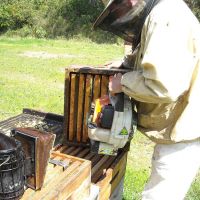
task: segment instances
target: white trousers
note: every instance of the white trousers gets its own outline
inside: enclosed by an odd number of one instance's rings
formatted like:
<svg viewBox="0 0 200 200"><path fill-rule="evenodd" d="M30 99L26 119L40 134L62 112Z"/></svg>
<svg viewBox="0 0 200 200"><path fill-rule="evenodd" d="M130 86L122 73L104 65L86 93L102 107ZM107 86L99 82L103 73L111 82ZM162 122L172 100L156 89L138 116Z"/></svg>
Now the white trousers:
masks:
<svg viewBox="0 0 200 200"><path fill-rule="evenodd" d="M152 170L150 178L144 189L142 196L142 200L183 200L188 190L200 167L200 141L194 141L196 142L184 143L180 143L167 145L161 144L157 144L154 149L154 153L152 159Z"/></svg>

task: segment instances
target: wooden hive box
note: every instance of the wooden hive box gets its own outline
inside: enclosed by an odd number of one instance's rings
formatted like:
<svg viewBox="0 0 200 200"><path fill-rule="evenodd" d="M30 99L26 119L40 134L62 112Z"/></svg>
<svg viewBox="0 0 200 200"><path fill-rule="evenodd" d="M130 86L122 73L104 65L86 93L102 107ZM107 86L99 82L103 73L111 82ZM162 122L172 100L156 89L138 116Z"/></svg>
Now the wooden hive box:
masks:
<svg viewBox="0 0 200 200"><path fill-rule="evenodd" d="M91 103L101 96L108 93L108 87L109 77L117 73L124 73L128 71L124 69L110 69L102 68L80 67L71 67L66 69L65 78L65 89L64 112L64 127L63 142L64 146L59 147L58 151L71 155L86 159L92 161L92 182L100 187L100 200L108 200L111 195L121 180L125 173L127 158L127 153L129 149L129 143L124 148L120 150L117 156L95 155L90 152L89 145L89 141L87 129L87 120L89 115Z"/></svg>
<svg viewBox="0 0 200 200"><path fill-rule="evenodd" d="M21 199L24 200L82 200L88 197L90 192L91 180L91 162L80 158L60 153L57 151L53 151L51 154L51 159L63 162L69 166L65 169L61 166L56 165L49 163L48 165L47 172L45 177L44 184L41 190L35 191L32 189L28 188L25 192Z"/></svg>

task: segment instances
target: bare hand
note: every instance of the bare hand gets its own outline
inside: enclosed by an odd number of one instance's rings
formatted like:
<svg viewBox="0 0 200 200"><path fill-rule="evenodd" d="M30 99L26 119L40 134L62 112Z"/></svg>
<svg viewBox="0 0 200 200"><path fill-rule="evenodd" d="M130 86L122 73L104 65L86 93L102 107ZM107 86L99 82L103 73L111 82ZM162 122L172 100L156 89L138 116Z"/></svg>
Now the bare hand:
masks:
<svg viewBox="0 0 200 200"><path fill-rule="evenodd" d="M122 86L121 84L122 74L120 73L116 74L115 75L110 77L109 84L109 91L112 93L110 94L114 94L122 92Z"/></svg>

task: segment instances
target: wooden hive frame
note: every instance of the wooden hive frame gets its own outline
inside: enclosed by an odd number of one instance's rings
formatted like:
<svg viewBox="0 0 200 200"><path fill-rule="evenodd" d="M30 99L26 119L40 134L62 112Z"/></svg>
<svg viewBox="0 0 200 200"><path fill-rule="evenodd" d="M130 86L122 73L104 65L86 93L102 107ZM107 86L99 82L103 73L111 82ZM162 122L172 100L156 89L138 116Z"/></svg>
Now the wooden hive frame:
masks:
<svg viewBox="0 0 200 200"><path fill-rule="evenodd" d="M115 69L83 67L71 67L67 68L66 67L65 78L64 113L64 127L63 144L71 144L75 145L77 144L81 145L88 144L87 121L90 110L91 104L96 99L108 93L108 87L109 77L117 73L124 73L128 71L125 69Z"/></svg>

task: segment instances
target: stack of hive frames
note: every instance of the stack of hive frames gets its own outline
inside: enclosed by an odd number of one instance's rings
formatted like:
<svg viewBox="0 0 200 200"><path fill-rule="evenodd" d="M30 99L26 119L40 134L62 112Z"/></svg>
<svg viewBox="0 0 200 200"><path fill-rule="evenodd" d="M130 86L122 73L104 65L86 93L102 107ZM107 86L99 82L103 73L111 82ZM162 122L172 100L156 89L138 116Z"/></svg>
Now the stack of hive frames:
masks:
<svg viewBox="0 0 200 200"><path fill-rule="evenodd" d="M114 69L83 67L72 67L70 68L66 68L65 79L65 89L64 112L64 128L63 143L67 144L71 143L75 145L76 143L81 144L86 144L89 142L87 130L87 120L90 113L91 103L94 102L98 98L108 93L108 87L109 77L117 73L124 73L128 71L125 69Z"/></svg>

